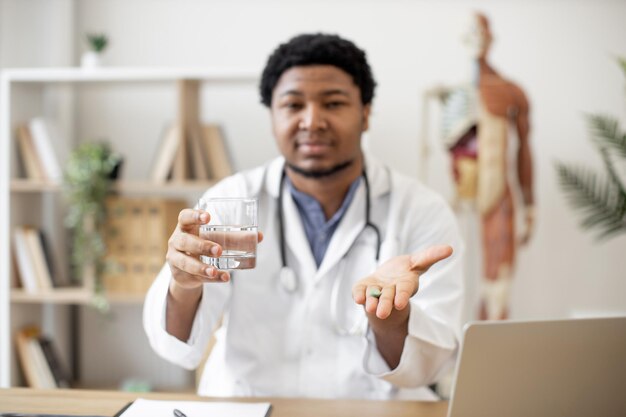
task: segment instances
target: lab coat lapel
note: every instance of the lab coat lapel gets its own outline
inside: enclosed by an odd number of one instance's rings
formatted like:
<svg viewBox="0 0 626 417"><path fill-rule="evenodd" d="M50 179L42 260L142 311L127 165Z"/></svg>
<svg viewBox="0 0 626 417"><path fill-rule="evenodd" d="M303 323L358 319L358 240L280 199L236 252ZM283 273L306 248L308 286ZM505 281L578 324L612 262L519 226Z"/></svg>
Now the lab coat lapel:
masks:
<svg viewBox="0 0 626 417"><path fill-rule="evenodd" d="M284 189L283 207L285 218L285 240L288 248L295 253L302 272L306 277L315 276L315 283L331 270L346 254L365 226L365 185L361 182L352 202L334 233L322 263L318 270L305 233L299 213L288 190ZM380 162L365 153L366 166L371 187L370 191L373 202L391 191L391 181L388 173ZM280 157L272 161L268 167L268 174L266 178L266 189L271 196L277 198L282 171L284 164L284 159ZM384 242L381 250L386 249Z"/></svg>
<svg viewBox="0 0 626 417"><path fill-rule="evenodd" d="M365 222L365 187L362 180L350 204L333 235L330 242L321 265L316 274L315 279L316 283L343 258L353 244L360 233L364 228Z"/></svg>
<svg viewBox="0 0 626 417"><path fill-rule="evenodd" d="M286 184L284 184L283 197L283 207L285 228L284 232L287 245L295 255L296 261L299 265L301 270L294 269L297 275L303 274L302 277L310 277L314 275L317 268L308 240L306 236L300 215ZM288 259L287 264L293 268Z"/></svg>

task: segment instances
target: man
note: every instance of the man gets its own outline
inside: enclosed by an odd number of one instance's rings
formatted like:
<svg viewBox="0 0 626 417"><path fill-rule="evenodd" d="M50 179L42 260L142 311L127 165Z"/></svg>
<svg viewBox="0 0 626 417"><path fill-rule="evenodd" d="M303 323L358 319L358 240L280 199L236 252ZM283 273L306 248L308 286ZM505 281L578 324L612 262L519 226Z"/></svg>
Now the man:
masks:
<svg viewBox="0 0 626 417"><path fill-rule="evenodd" d="M262 101L269 109L274 133L282 157L258 168L227 178L206 192L205 197L258 197L259 227L266 235L258 249L256 270L236 271L233 280L228 271L218 271L198 261L200 254L218 256L223 248L198 237L199 226L208 222L210 213L190 209L182 211L169 245L166 264L150 290L145 303L144 324L152 346L162 357L193 370L199 363L215 326L223 315L223 323L216 333L217 341L206 364L198 390L199 394L215 396L292 396L395 399L407 392L411 398L435 399L427 387L452 360L457 349L461 306L461 243L453 215L442 199L416 182L393 172L361 152L361 134L367 130L375 84L364 53L349 41L328 34L300 35L279 46L269 59L260 86ZM293 273L293 281L282 279L285 269Z"/></svg>

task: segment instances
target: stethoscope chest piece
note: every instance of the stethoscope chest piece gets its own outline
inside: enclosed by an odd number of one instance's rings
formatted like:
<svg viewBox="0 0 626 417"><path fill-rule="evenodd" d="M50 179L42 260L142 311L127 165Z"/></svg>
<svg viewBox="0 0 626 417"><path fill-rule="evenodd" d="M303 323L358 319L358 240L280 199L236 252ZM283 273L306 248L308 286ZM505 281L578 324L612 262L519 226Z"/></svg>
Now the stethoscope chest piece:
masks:
<svg viewBox="0 0 626 417"><path fill-rule="evenodd" d="M293 293L297 288L297 279L293 270L287 266L283 266L280 271L279 279L282 286L288 293Z"/></svg>

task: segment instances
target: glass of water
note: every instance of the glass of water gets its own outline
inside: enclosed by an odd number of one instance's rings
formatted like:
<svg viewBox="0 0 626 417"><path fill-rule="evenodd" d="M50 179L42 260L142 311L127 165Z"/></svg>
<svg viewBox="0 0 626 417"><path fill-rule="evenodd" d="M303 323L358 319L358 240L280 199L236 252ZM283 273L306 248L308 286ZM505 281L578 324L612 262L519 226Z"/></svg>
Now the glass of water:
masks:
<svg viewBox="0 0 626 417"><path fill-rule="evenodd" d="M257 200L252 198L201 198L199 202L198 208L208 212L210 216L210 223L200 226L200 237L218 244L222 247L221 257L201 256L203 262L222 270L239 269L251 269L256 267L256 254L258 239L257 206Z"/></svg>

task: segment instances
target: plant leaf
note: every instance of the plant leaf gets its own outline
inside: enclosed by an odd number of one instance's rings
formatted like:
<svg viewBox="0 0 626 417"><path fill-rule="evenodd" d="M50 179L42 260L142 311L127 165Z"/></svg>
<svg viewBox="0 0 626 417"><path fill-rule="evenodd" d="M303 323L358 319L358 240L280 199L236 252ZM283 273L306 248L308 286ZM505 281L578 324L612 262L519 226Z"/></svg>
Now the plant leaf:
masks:
<svg viewBox="0 0 626 417"><path fill-rule="evenodd" d="M581 227L585 229L596 228L601 229L598 238L603 238L620 232L620 228L626 230L626 221L624 211L626 204L626 196L612 179L600 178L596 173L584 168L572 167L566 164L557 162L556 167L561 186L565 191L569 202L572 207L582 213Z"/></svg>
<svg viewBox="0 0 626 417"><path fill-rule="evenodd" d="M609 148L618 153L622 158L626 158L626 135L623 135L619 130L619 124L618 119L610 116L589 114L591 115L587 115L587 121L592 135L592 139L599 149L605 148Z"/></svg>
<svg viewBox="0 0 626 417"><path fill-rule="evenodd" d="M626 75L626 58L620 57L618 57L617 60L620 65L620 66L624 72L625 77Z"/></svg>
<svg viewBox="0 0 626 417"><path fill-rule="evenodd" d="M620 178L617 174L611 158L606 148L600 149L601 155L605 165L610 181L612 181L618 192L623 195L626 195L626 191L625 187Z"/></svg>

